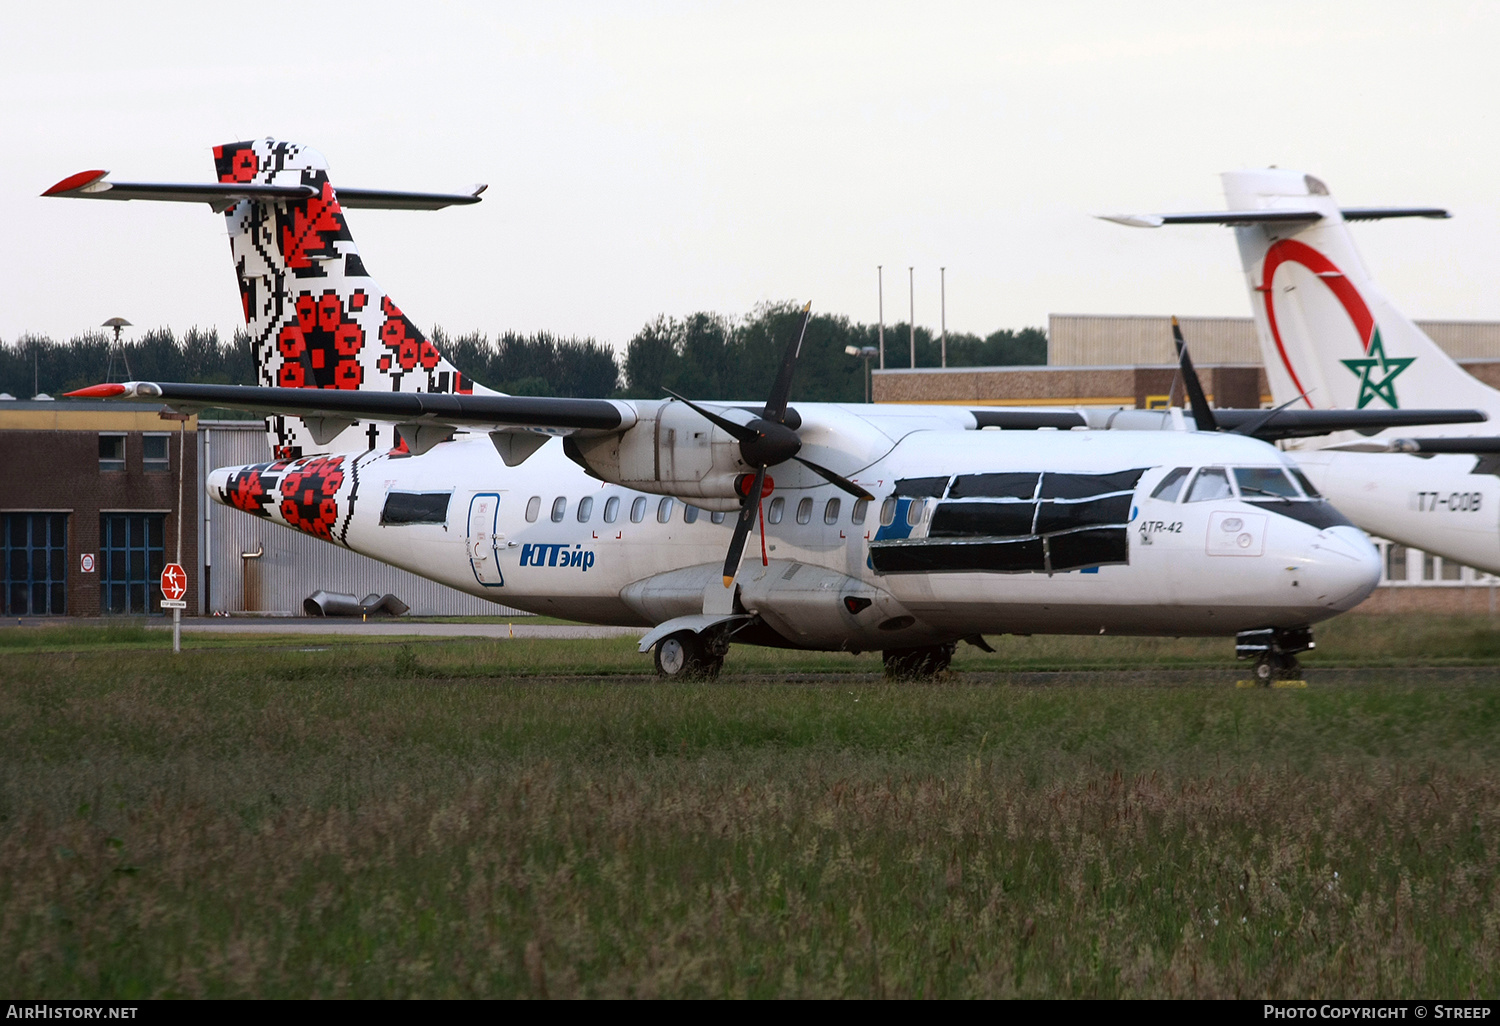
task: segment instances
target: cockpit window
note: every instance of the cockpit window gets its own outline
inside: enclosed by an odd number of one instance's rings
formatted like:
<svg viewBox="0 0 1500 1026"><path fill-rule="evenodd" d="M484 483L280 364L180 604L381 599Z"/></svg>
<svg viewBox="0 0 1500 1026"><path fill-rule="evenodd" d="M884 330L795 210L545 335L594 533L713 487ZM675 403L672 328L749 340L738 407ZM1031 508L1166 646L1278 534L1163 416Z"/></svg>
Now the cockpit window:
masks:
<svg viewBox="0 0 1500 1026"><path fill-rule="evenodd" d="M1207 467L1200 470L1194 479L1185 501L1190 502L1208 501L1233 498L1226 470L1221 467Z"/></svg>
<svg viewBox="0 0 1500 1026"><path fill-rule="evenodd" d="M1152 498L1168 502L1175 502L1179 495L1191 468L1179 467L1170 471L1155 488L1151 494Z"/></svg>
<svg viewBox="0 0 1500 1026"><path fill-rule="evenodd" d="M1310 481L1300 469L1296 468L1290 468L1290 472L1300 485L1308 498L1313 499L1318 499L1322 498L1320 494Z"/></svg>
<svg viewBox="0 0 1500 1026"><path fill-rule="evenodd" d="M1300 498L1295 486L1280 467L1236 467L1234 471L1235 479L1243 498L1250 500L1258 498L1280 498L1295 499Z"/></svg>

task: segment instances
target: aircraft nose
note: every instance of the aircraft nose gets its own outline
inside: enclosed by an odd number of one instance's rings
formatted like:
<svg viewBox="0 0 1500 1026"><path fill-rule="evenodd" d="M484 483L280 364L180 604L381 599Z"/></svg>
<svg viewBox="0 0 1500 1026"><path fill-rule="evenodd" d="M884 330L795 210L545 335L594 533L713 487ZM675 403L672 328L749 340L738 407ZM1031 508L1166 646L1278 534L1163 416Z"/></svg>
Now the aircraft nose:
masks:
<svg viewBox="0 0 1500 1026"><path fill-rule="evenodd" d="M1307 583L1313 585L1318 603L1343 613L1366 599L1380 582L1381 562L1379 552L1362 531L1351 526L1338 525L1321 531L1311 544L1312 558Z"/></svg>

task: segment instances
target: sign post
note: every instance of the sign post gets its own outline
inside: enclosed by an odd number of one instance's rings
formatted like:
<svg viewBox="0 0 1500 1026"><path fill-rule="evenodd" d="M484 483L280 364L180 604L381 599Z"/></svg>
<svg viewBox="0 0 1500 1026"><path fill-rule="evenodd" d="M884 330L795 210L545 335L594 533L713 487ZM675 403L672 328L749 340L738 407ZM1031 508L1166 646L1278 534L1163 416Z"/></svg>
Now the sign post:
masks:
<svg viewBox="0 0 1500 1026"><path fill-rule="evenodd" d="M161 607L173 609L173 654L180 653L181 621L182 612L186 607L187 576L182 566L183 492L185 469L185 427L190 415L164 409L158 414L161 419L179 422L178 495L176 514L176 552L175 561L166 565L161 574L160 584L163 597Z"/></svg>

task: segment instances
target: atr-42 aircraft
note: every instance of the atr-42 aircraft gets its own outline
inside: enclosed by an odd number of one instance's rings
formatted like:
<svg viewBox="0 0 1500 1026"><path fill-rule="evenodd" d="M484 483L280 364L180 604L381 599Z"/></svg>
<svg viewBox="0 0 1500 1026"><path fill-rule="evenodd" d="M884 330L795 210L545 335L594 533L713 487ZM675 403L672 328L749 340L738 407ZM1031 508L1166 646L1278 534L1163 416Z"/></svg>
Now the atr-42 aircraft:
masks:
<svg viewBox="0 0 1500 1026"><path fill-rule="evenodd" d="M98 385L73 394L189 408L224 406L266 414L274 461L211 471L207 489L214 500L508 606L590 622L651 627L641 643L664 675L715 673L732 642L855 652L879 649L893 674L933 673L945 667L960 639L983 646L986 632L1235 636L1263 678L1288 669L1311 643L1309 626L1363 601L1379 579L1378 555L1363 534L1316 494L1284 454L1254 437L1184 431L1141 433L1035 429L1082 424L1076 413L788 402L806 310L765 403L534 398L497 395L458 372L368 275L347 228L346 206L434 208L479 197L334 190L319 153L270 139L215 148L218 182L200 186L111 183L101 171L71 176L45 194L59 197L201 201L223 211L262 384L252 387L154 382Z"/></svg>
<svg viewBox="0 0 1500 1026"><path fill-rule="evenodd" d="M1226 224L1234 227L1274 404L1289 406L1288 413L1379 410L1405 412L1412 407L1467 407L1500 418L1500 393L1468 374L1383 295L1355 249L1347 222L1399 217L1447 218L1442 208L1340 208L1321 180L1298 171L1269 169L1222 174L1229 211L1185 214L1115 215L1106 219L1141 228L1170 224ZM1299 466L1336 505L1369 532L1493 573L1500 573L1500 441L1492 426L1454 426L1413 430L1408 426L1360 435L1345 432L1323 440L1287 442Z"/></svg>

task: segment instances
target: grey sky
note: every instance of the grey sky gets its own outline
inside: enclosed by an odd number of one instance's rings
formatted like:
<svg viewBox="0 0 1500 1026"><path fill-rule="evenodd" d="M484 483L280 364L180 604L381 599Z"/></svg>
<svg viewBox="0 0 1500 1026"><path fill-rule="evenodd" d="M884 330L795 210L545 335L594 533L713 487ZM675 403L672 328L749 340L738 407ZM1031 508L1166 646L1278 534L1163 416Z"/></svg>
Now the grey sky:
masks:
<svg viewBox="0 0 1500 1026"><path fill-rule="evenodd" d="M1378 280L1415 317L1500 318L1500 183L1494 179L1500 6L1492 3L1303 3L647 4L8 4L0 14L0 125L9 144L0 165L0 340L33 330L62 338L119 314L140 325L235 327L240 314L221 219L202 206L42 200L39 192L76 170L108 167L119 180L211 181L211 145L274 134L323 151L335 184L435 190L490 183L479 207L431 213L352 211L349 224L373 275L419 325L591 335L618 347L655 314L710 310L741 315L763 300L812 299L815 309L875 320L875 264L886 264L886 320L906 318L906 266L916 265L918 323L938 325L938 265L948 265L948 327L975 332L1042 324L1048 312L1247 314L1232 237L1226 229L1131 230L1090 219L1097 211L1222 208L1218 171L1271 164L1315 172L1344 204L1447 204L1456 219L1356 226L1357 241Z"/></svg>

